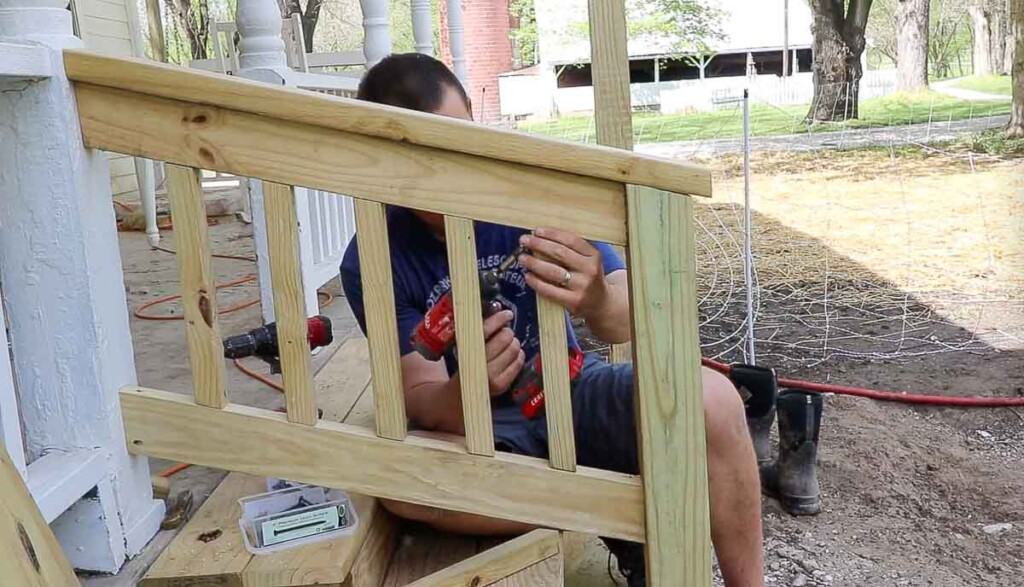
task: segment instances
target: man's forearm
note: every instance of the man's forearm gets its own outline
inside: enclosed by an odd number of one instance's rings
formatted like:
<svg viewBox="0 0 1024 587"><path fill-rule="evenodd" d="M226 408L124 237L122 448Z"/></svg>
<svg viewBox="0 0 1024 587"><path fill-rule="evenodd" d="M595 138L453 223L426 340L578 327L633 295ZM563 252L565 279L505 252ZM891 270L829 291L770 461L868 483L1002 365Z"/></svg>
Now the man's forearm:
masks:
<svg viewBox="0 0 1024 587"><path fill-rule="evenodd" d="M601 307L583 316L591 332L603 342L614 344L628 342L632 337L631 320L628 297L628 282L624 272L617 272L607 277L607 299Z"/></svg>
<svg viewBox="0 0 1024 587"><path fill-rule="evenodd" d="M448 380L443 382L426 382L407 389L405 393L406 401L406 409L411 420L425 429L462 435L464 431L464 423L462 417L462 406L459 376L456 374Z"/></svg>

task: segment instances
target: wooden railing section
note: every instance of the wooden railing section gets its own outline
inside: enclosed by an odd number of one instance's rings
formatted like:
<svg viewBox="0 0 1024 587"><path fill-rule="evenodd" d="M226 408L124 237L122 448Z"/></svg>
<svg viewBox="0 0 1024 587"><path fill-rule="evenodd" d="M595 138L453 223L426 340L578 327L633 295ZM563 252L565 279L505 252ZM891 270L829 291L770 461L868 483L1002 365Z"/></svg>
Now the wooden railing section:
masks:
<svg viewBox="0 0 1024 587"><path fill-rule="evenodd" d="M151 456L347 489L376 496L553 527L648 542L656 585L681 584L665 577L687 577L685 584L699 584L709 577L707 495L694 281L695 268L690 197L660 190L702 195L711 193L708 170L618 150L564 143L381 106L268 86L156 64L67 51L66 70L75 87L84 141L90 147L168 161L171 203L180 250L180 268L195 397L133 387L122 391L122 410L131 450ZM638 477L577 466L563 308L544 299L538 301L550 457L549 462L495 451L484 352L474 219L522 227L554 226L629 248L642 474ZM376 417L375 430L318 420L311 373L298 262L298 233L292 185L351 194L355 199ZM205 223L196 171L198 167L263 179L272 276L287 414L229 403L226 393ZM454 297L466 444L408 435L401 375L385 205L404 206L443 213Z"/></svg>

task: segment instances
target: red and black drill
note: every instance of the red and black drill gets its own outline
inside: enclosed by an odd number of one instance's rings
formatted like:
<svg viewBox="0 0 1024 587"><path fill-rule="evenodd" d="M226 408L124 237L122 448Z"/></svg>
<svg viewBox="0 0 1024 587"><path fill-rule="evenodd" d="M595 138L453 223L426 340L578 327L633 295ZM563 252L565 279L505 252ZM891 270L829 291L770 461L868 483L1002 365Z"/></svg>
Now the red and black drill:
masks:
<svg viewBox="0 0 1024 587"><path fill-rule="evenodd" d="M450 289L428 310L423 319L415 328L411 337L412 346L424 357L433 361L439 360L456 345L454 305ZM510 388L510 392L526 417L531 419L540 414L544 404L542 366L541 358L539 353L526 364ZM520 248L506 257L496 268L480 272L480 289L483 315L485 319L502 310L503 306L499 300L501 279L514 265L518 257L526 249ZM582 369L583 355L579 350L570 349L569 374L573 381Z"/></svg>
<svg viewBox="0 0 1024 587"><path fill-rule="evenodd" d="M229 337L223 340L224 358L235 359L251 356L256 356L268 363L272 373L280 373L280 364L276 323L271 323L255 328L243 334ZM330 319L321 315L308 318L307 323L307 338L311 350L331 344L333 340L333 331Z"/></svg>

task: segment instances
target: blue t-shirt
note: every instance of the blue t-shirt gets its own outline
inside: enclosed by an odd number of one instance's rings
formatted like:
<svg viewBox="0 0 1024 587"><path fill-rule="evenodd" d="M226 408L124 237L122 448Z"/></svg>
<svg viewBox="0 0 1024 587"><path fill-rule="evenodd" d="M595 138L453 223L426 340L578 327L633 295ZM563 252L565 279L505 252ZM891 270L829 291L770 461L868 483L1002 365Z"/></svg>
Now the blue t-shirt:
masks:
<svg viewBox="0 0 1024 587"><path fill-rule="evenodd" d="M400 350L403 356L415 351L410 340L412 333L425 314L451 287L446 247L409 209L389 207L387 219ZM514 314L511 327L523 347L528 361L539 352L539 335L535 291L526 285L523 269L517 264L502 277L499 301ZM519 239L528 230L476 221L475 231L479 271L497 267L505 257L519 247ZM366 332L365 315L357 243L355 237L347 247L341 266L342 286L361 329ZM491 399L495 422L495 434L498 439L513 442L507 435L507 428L523 421L517 407L507 393ZM593 243L601 252L605 274L625 268L622 260L608 244ZM444 356L449 376L457 371L457 359L454 350ZM578 348L578 343L566 313L568 342L571 347Z"/></svg>

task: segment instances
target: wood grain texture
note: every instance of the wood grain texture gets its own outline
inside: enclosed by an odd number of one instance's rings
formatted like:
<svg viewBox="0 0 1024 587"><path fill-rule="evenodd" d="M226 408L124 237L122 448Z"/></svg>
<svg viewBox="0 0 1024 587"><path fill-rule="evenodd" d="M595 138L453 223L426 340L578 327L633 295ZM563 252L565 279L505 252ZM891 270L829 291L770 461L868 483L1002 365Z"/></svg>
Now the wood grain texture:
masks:
<svg viewBox="0 0 1024 587"><path fill-rule="evenodd" d="M494 438L483 331L482 305L473 220L449 216L445 220L447 249L454 306L459 374L467 451L473 454L492 456L494 452Z"/></svg>
<svg viewBox="0 0 1024 587"><path fill-rule="evenodd" d="M264 199L273 299L286 408L289 421L309 425L315 424L317 420L317 410L312 384L312 374L307 321L299 253L299 228L293 189L289 186L264 181Z"/></svg>
<svg viewBox="0 0 1024 587"><path fill-rule="evenodd" d="M2 441L0 441L0 583L28 587L70 587L80 585L56 538L39 511L21 476L12 462Z"/></svg>
<svg viewBox="0 0 1024 587"><path fill-rule="evenodd" d="M458 587L490 585L500 580L513 575L533 565L556 555L560 549L559 531L544 529L537 529L440 570L411 583L408 587Z"/></svg>
<svg viewBox="0 0 1024 587"><path fill-rule="evenodd" d="M253 557L242 573L245 587L286 587L316 585L341 585L348 577L381 508L375 498L359 494L350 494L353 507L359 517L359 525L351 535L322 542L289 548L284 550Z"/></svg>
<svg viewBox="0 0 1024 587"><path fill-rule="evenodd" d="M245 549L238 523L241 511L237 501L239 497L261 493L267 490L265 478L231 472L222 481L152 566L140 583L140 587L176 587L190 584L226 585L232 587L243 587L242 573L253 556Z"/></svg>
<svg viewBox="0 0 1024 587"><path fill-rule="evenodd" d="M627 51L627 36L625 4L622 0L589 0L589 11L592 75L594 94L594 111L597 139L598 144L629 150L633 148L629 70L629 59ZM689 192L669 188L661 188L683 194Z"/></svg>
<svg viewBox="0 0 1024 587"><path fill-rule="evenodd" d="M595 240L619 244L625 241L625 196L621 183L511 163L265 117L212 106L202 106L79 83L75 87L84 139L91 147L293 185L352 195L358 198L531 229L540 224L570 230Z"/></svg>
<svg viewBox="0 0 1024 587"><path fill-rule="evenodd" d="M194 396L197 404L220 409L227 403L223 346L217 318L216 283L212 272L207 230L207 219L198 170L169 164L166 168L168 198L175 229L175 245L180 284Z"/></svg>
<svg viewBox="0 0 1024 587"><path fill-rule="evenodd" d="M633 305L635 372L642 477L644 481L648 585L708 585L711 581L710 531L704 423L697 312L695 252L692 201L687 197L631 186L628 191L631 265L630 280Z"/></svg>
<svg viewBox="0 0 1024 587"><path fill-rule="evenodd" d="M625 5L621 0L589 0L589 6L592 78L594 91L594 109L597 144L622 149L633 150L633 141ZM633 356L630 343L611 345L610 360L614 363L629 362Z"/></svg>
<svg viewBox="0 0 1024 587"><path fill-rule="evenodd" d="M710 177L704 168L655 157L572 143L479 125L464 121L294 89L277 87L241 79L138 60L108 58L81 51L64 51L66 72L73 81L124 89L172 99L228 108L284 121L298 122L395 141L459 152L505 162L527 165L614 181L650 186L680 193L710 196Z"/></svg>
<svg viewBox="0 0 1024 587"><path fill-rule="evenodd" d="M179 394L126 386L120 394L128 447L133 453L344 489L391 499L551 527L640 541L644 540L642 494L638 477L582 467L575 474L549 468L547 461L498 451L493 458L467 454L461 444L409 435L402 443L380 438L364 427L322 421L313 427L289 423L282 413L232 404L221 410L208 410Z"/></svg>
<svg viewBox="0 0 1024 587"><path fill-rule="evenodd" d="M337 422L344 422L368 386L370 379L369 353L366 339L362 337L347 339L314 377L317 405L322 412L322 419Z"/></svg>
<svg viewBox="0 0 1024 587"><path fill-rule="evenodd" d="M477 553L477 541L472 537L437 531L422 525L408 525L400 538L401 545L396 551L385 579L380 587L405 587L422 578L473 556Z"/></svg>
<svg viewBox="0 0 1024 587"><path fill-rule="evenodd" d="M397 546L401 523L398 519L382 507L378 507L375 516L373 525L369 530L364 543L352 567L350 577L345 587L380 587L385 577Z"/></svg>
<svg viewBox="0 0 1024 587"><path fill-rule="evenodd" d="M365 317L368 336L375 404L377 434L382 437L401 441L407 435L407 419L405 411L404 390L401 376L400 353L388 232L384 206L380 203L362 200L355 200L356 234L361 273L363 298L371 302L365 305Z"/></svg>
<svg viewBox="0 0 1024 587"><path fill-rule="evenodd" d="M564 583L565 568L563 555L559 553L533 565L513 575L493 583L489 587L562 587Z"/></svg>
<svg viewBox="0 0 1024 587"><path fill-rule="evenodd" d="M545 408L548 434L549 462L553 468L573 472L576 468L576 460L570 383L568 373L567 335L565 310L562 306L541 296L537 296L538 322L539 326Z"/></svg>

